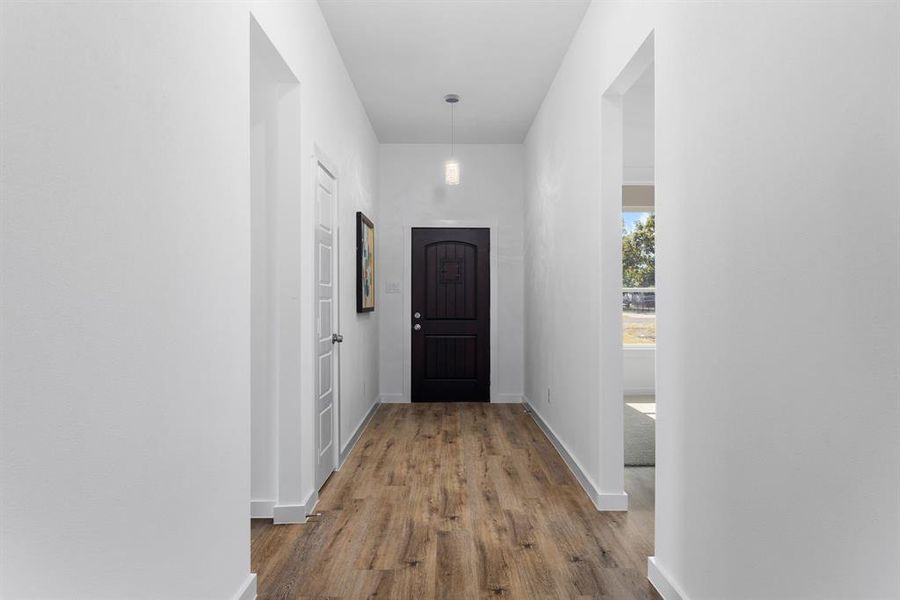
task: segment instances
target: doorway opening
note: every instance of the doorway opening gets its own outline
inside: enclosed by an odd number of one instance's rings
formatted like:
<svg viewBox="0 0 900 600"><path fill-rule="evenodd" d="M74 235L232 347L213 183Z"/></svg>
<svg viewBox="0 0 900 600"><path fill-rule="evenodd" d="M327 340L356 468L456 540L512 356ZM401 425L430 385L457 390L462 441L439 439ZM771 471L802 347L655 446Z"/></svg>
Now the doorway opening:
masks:
<svg viewBox="0 0 900 600"><path fill-rule="evenodd" d="M654 71L652 63L622 97L623 137L622 239L622 280L624 431L624 466L629 467L655 467L656 388L655 383L656 325L656 292L655 281L656 256L655 231L656 227L654 183Z"/></svg>
<svg viewBox="0 0 900 600"><path fill-rule="evenodd" d="M652 510L652 506L630 507L626 486L625 443L636 441L636 435L625 438L625 417L637 417L638 424L656 423L650 416L625 403L625 369L631 367L631 359L636 356L653 361L655 352L646 350L648 343L627 345L635 348L626 360L625 332L629 331L635 341L655 339L654 317L656 308L655 261L650 261L649 250L656 247L646 243L648 230L655 227L655 199L651 204L646 195L652 195L654 157L653 140L655 124L647 120L646 115L653 112L654 44L652 31L601 96L600 113L601 127L600 270L600 433L599 448L601 463L598 506L599 510L622 511L631 509ZM642 485L635 470L629 470L628 485ZM626 223L623 203L627 200L638 214L630 215ZM649 465L640 476L651 481L656 474ZM637 247L623 254L623 245L629 241ZM626 286L622 286L625 275L631 278ZM627 266L622 259L631 261Z"/></svg>
<svg viewBox="0 0 900 600"><path fill-rule="evenodd" d="M411 317L410 321L411 349L411 402L490 402L491 324L490 231L486 228L411 228Z"/></svg>
<svg viewBox="0 0 900 600"><path fill-rule="evenodd" d="M282 334L291 318L286 312L289 298L296 292L286 287L284 274L299 258L285 241L290 239L290 232L284 229L290 221L291 211L301 191L299 174L296 165L300 164L300 88L298 80L255 19L251 15L249 26L250 63L249 68L250 105L249 126L251 259L250 264L250 289L251 299L249 360L251 369L250 411L251 433L251 485L250 508L251 518L278 519L279 506L285 504L285 490L291 487L287 479L300 476L284 469L290 460L299 461L299 452L293 443L299 431L284 430L294 422L284 416L295 411L297 400L289 391L294 385L285 378L293 375L292 370L282 369L283 357L292 355L292 344L300 343Z"/></svg>

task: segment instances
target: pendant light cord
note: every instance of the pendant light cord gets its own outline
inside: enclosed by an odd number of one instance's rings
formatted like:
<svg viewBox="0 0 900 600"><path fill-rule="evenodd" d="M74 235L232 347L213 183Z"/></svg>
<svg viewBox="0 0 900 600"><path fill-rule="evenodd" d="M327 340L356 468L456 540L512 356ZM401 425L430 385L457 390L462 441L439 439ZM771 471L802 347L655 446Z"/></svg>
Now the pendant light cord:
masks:
<svg viewBox="0 0 900 600"><path fill-rule="evenodd" d="M455 157L454 156L454 144L455 140L454 135L454 103L450 103L451 113L451 158Z"/></svg>

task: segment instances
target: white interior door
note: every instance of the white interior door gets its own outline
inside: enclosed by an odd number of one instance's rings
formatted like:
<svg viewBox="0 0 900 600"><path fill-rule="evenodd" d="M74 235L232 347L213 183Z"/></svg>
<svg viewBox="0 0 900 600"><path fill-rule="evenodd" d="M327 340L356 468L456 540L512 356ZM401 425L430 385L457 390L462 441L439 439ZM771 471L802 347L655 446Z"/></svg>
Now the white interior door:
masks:
<svg viewBox="0 0 900 600"><path fill-rule="evenodd" d="M335 179L323 165L318 163L316 193L316 355L317 360L316 381L316 411L317 451L316 484L319 489L337 466L336 414L338 359L338 344L341 340L338 330L337 317L337 248Z"/></svg>

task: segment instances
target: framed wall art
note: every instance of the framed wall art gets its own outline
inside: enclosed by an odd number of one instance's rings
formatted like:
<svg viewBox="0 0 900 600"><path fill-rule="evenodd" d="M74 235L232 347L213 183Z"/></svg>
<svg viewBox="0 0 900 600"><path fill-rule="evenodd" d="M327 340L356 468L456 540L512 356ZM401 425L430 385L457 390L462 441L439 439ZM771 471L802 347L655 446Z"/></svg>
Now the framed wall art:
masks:
<svg viewBox="0 0 900 600"><path fill-rule="evenodd" d="M357 212L356 227L357 257L357 313L375 311L375 230L373 222L361 212Z"/></svg>

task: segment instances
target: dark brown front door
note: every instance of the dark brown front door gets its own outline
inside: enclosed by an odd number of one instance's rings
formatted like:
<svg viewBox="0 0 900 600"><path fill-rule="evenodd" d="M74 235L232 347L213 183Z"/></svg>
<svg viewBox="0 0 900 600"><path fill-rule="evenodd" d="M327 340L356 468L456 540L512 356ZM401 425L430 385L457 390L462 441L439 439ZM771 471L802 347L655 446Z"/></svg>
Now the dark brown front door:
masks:
<svg viewBox="0 0 900 600"><path fill-rule="evenodd" d="M412 233L412 312L410 316L412 341L412 402L442 401L489 402L490 378L490 325L489 228L413 228Z"/></svg>

